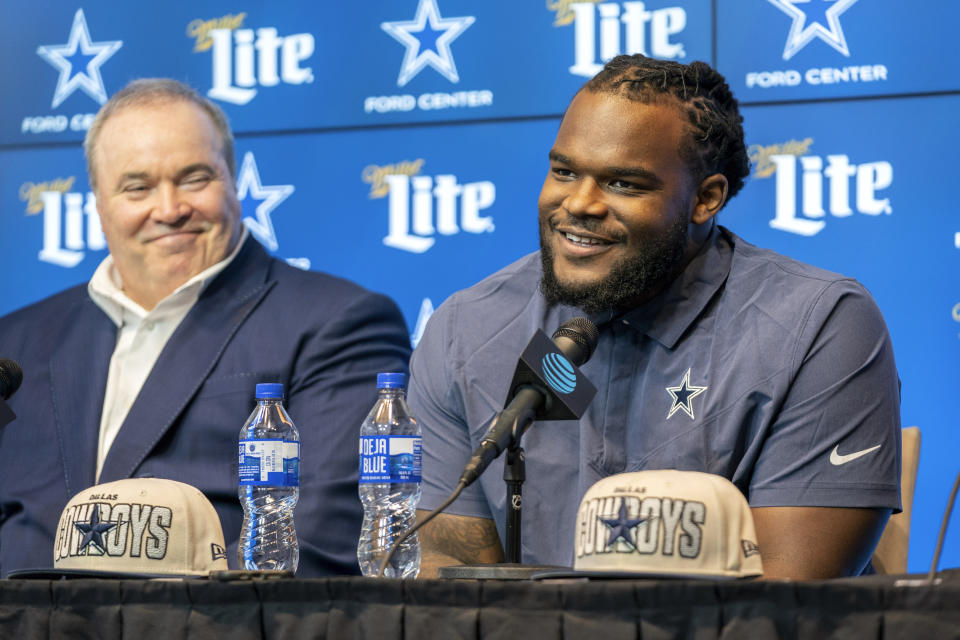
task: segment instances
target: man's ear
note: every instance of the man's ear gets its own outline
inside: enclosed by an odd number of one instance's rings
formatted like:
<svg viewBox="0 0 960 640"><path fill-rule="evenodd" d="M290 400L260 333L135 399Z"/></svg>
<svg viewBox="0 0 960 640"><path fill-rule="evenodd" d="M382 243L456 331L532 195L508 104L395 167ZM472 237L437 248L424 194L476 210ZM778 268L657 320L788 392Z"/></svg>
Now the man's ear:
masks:
<svg viewBox="0 0 960 640"><path fill-rule="evenodd" d="M724 175L718 173L707 177L699 184L694 210L690 221L696 224L702 224L711 220L722 208L726 201L728 190L728 181Z"/></svg>

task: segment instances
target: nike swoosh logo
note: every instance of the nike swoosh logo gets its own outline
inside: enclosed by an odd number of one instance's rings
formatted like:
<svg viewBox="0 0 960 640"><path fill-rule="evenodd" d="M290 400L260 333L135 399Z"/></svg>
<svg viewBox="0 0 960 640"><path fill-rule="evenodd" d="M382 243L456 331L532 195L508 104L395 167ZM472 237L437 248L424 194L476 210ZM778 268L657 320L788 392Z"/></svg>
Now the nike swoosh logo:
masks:
<svg viewBox="0 0 960 640"><path fill-rule="evenodd" d="M830 463L835 466L839 466L845 464L870 453L880 448L880 443L878 445L859 451L848 454L842 455L838 453L838 445L833 449L830 455Z"/></svg>

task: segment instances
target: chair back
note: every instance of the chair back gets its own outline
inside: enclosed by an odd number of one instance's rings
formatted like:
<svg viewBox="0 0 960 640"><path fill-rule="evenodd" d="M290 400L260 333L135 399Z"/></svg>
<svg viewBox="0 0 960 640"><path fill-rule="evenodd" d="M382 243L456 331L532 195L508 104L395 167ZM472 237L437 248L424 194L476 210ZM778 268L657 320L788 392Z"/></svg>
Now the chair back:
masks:
<svg viewBox="0 0 960 640"><path fill-rule="evenodd" d="M902 574L907 572L907 565L912 504L918 468L921 435L918 426L902 428L901 493L902 511L891 516L886 526L872 558L874 569L881 574Z"/></svg>

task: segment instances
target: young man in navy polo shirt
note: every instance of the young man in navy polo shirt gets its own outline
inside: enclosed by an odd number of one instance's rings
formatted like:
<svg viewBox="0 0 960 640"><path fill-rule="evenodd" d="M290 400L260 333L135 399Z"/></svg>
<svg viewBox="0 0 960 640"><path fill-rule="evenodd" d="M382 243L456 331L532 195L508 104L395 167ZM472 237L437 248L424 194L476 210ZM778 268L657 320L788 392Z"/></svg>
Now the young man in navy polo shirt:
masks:
<svg viewBox="0 0 960 640"><path fill-rule="evenodd" d="M540 249L447 300L434 314L412 359L409 401L424 430L422 517L455 489L461 471L502 405L518 355L537 328L549 334L569 318L586 314L600 329L598 348L582 370L600 391L580 421L540 422L526 433L522 561L529 564L572 565L575 515L582 495L600 478L620 472L667 468L703 471L729 477L750 501L766 577L815 578L858 574L864 569L891 512L899 509L900 435L898 378L887 328L870 294L858 282L755 247L717 224L716 215L741 188L749 168L738 104L722 76L703 62L688 65L636 56L617 56L574 97L561 122L539 201ZM422 532L425 577L444 564L501 562L505 506L502 458Z"/></svg>

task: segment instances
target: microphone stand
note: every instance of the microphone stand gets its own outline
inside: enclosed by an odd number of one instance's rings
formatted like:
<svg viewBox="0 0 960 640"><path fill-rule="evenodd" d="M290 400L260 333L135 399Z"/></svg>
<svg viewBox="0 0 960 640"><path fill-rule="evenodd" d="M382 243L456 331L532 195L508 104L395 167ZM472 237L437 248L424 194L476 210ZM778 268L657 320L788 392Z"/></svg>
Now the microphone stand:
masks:
<svg viewBox="0 0 960 640"><path fill-rule="evenodd" d="M528 580L533 574L545 571L567 568L551 565L526 565L521 563L522 486L525 479L525 457L521 442L522 435L535 419L535 409L529 409L516 416L513 423L510 441L505 451L506 455L503 477L507 486L504 551L505 562L494 564L460 565L442 567L438 568L438 577L448 579L465 579Z"/></svg>
<svg viewBox="0 0 960 640"><path fill-rule="evenodd" d="M505 558L506 563L517 564L521 562L522 487L525 477L525 457L521 442L522 435L534 418L534 411L529 411L514 422L511 440L506 453L503 478L506 483ZM524 426L518 429L520 418L524 420Z"/></svg>

